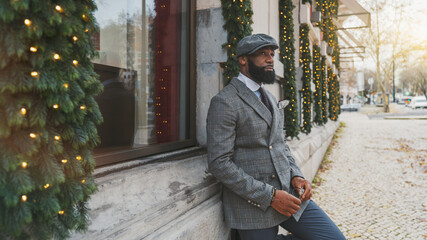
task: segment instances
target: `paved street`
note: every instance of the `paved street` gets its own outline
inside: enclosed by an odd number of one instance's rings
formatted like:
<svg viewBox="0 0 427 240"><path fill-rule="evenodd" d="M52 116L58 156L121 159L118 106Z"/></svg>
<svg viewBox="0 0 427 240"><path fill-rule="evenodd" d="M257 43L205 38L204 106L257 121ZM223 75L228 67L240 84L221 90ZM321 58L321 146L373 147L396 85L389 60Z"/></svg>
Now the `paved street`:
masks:
<svg viewBox="0 0 427 240"><path fill-rule="evenodd" d="M345 122L346 126L328 158L331 162L330 168L317 174L323 181L315 190L313 198L328 214L337 224L348 239L384 239L388 240L399 239L427 239L427 168L425 164L427 160L427 120L387 120L379 118L369 118L365 115L358 113L341 113L340 121Z"/></svg>

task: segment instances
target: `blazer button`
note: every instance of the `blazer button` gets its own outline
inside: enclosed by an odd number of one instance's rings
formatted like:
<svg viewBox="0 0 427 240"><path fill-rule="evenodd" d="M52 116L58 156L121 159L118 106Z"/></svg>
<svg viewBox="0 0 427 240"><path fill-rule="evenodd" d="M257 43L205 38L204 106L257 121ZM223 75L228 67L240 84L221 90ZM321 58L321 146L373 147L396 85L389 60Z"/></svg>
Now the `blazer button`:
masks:
<svg viewBox="0 0 427 240"><path fill-rule="evenodd" d="M257 207L260 208L260 204L258 204Z"/></svg>
<svg viewBox="0 0 427 240"><path fill-rule="evenodd" d="M248 199L248 203L251 203L250 199L249 201Z"/></svg>
<svg viewBox="0 0 427 240"><path fill-rule="evenodd" d="M272 150L274 148L271 146L269 146L269 150Z"/></svg>
<svg viewBox="0 0 427 240"><path fill-rule="evenodd" d="M272 179L276 178L276 175L274 174L272 175L271 176Z"/></svg>

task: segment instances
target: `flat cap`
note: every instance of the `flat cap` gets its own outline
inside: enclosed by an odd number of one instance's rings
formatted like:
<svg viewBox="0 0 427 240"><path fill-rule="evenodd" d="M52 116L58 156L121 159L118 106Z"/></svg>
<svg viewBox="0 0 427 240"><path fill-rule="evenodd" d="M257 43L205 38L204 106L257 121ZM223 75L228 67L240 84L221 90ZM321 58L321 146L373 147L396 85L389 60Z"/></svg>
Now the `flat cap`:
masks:
<svg viewBox="0 0 427 240"><path fill-rule="evenodd" d="M239 57L247 54L249 55L264 47L269 46L273 47L273 49L277 49L279 47L275 39L272 37L266 34L255 34L253 35L247 36L240 40L237 45L236 52L236 56Z"/></svg>

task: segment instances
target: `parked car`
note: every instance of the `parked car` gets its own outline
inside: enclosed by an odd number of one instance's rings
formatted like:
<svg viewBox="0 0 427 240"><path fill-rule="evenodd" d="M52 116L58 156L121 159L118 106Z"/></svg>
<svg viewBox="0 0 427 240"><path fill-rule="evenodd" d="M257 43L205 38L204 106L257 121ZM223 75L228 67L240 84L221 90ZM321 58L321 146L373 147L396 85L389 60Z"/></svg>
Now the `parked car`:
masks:
<svg viewBox="0 0 427 240"><path fill-rule="evenodd" d="M341 105L341 111L345 111L354 112L358 111L361 106L360 104L345 104Z"/></svg>
<svg viewBox="0 0 427 240"><path fill-rule="evenodd" d="M404 97L403 97L398 100L398 104L401 104L406 106L411 102L412 98L411 96L406 96Z"/></svg>
<svg viewBox="0 0 427 240"><path fill-rule="evenodd" d="M410 104L409 105L412 109L423 108L427 108L427 100L425 96L421 96L413 98Z"/></svg>

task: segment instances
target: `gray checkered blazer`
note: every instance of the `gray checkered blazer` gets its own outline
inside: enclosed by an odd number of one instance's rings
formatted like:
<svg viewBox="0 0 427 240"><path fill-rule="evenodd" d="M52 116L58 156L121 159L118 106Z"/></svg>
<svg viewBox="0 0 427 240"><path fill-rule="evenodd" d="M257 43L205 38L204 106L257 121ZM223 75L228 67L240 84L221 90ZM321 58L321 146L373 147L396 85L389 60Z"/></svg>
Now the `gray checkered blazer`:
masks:
<svg viewBox="0 0 427 240"><path fill-rule="evenodd" d="M273 114L267 109L255 94L242 82L235 77L222 91L212 98L207 119L208 170L223 184L223 208L226 223L228 227L236 229L258 229L276 226L288 218L270 207L272 188L277 188L292 193L290 180L295 176L303 176L293 157L287 144L283 132L284 120L283 111L278 109L276 99L269 92L265 91L273 108ZM294 217L297 221L308 203L306 200Z"/></svg>

